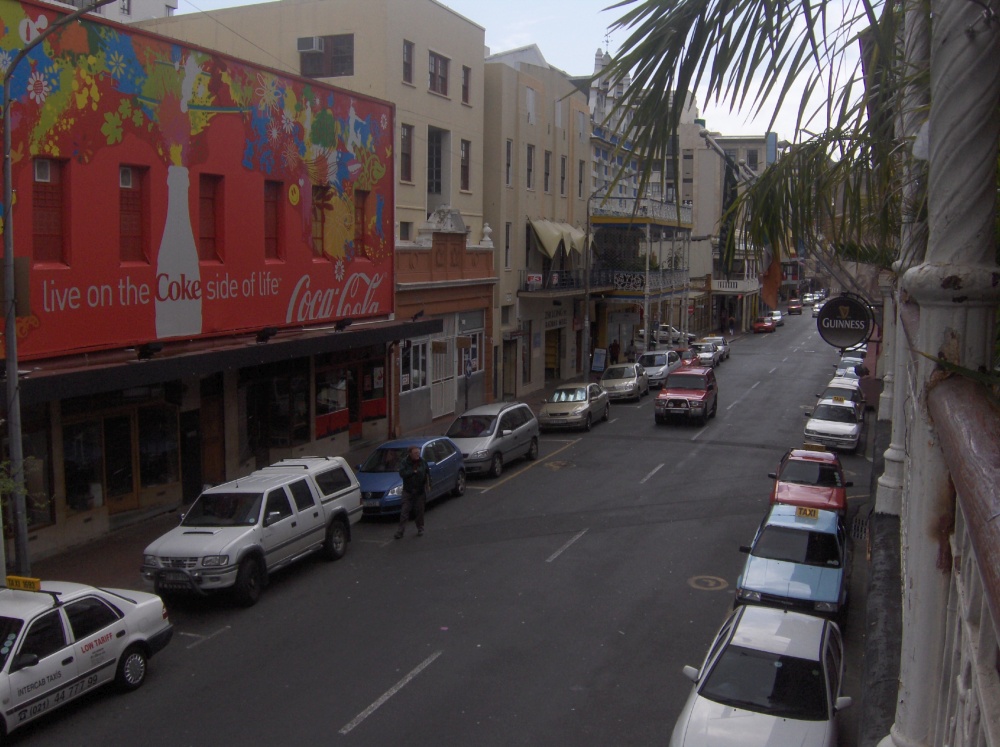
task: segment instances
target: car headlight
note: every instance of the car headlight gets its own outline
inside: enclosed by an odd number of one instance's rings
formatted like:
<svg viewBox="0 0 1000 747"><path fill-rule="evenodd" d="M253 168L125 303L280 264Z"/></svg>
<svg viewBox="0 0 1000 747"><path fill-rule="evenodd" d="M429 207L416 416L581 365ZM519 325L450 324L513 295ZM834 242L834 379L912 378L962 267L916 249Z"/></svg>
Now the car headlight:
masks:
<svg viewBox="0 0 1000 747"><path fill-rule="evenodd" d="M761 602L761 592L744 589L740 589L737 593L738 598L745 601L756 602Z"/></svg>
<svg viewBox="0 0 1000 747"><path fill-rule="evenodd" d="M582 405L573 409L570 414L573 415L579 415L585 412L587 408L587 405Z"/></svg>
<svg viewBox="0 0 1000 747"><path fill-rule="evenodd" d="M470 455L469 459L484 459L489 456L489 452L487 449L483 449L474 452Z"/></svg>
<svg viewBox="0 0 1000 747"><path fill-rule="evenodd" d="M399 484L390 489L391 490L386 491L385 496L398 496L402 494L403 488L402 484Z"/></svg>
<svg viewBox="0 0 1000 747"><path fill-rule="evenodd" d="M202 558L202 567L219 567L229 565L229 555L215 555L213 556L206 556Z"/></svg>
<svg viewBox="0 0 1000 747"><path fill-rule="evenodd" d="M829 602L817 602L813 605L815 610L821 612L837 612L839 606L837 603Z"/></svg>
<svg viewBox="0 0 1000 747"><path fill-rule="evenodd" d="M159 566L159 560L158 556L154 555L144 555L144 564L150 566Z"/></svg>

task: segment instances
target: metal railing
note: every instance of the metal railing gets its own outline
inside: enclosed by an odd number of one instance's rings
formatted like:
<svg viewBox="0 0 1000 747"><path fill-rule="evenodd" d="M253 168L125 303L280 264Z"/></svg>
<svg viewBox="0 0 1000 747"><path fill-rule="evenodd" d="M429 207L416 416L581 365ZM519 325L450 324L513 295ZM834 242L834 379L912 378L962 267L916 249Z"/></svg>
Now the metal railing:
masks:
<svg viewBox="0 0 1000 747"><path fill-rule="evenodd" d="M545 273L522 269L519 273L519 291L540 292L585 290L585 277L584 270L552 270ZM625 271L605 269L593 269L591 273L591 289L609 289L628 291L644 291L648 273L637 271ZM651 270L648 274L650 291L658 291L683 288L687 282L689 274L687 270Z"/></svg>

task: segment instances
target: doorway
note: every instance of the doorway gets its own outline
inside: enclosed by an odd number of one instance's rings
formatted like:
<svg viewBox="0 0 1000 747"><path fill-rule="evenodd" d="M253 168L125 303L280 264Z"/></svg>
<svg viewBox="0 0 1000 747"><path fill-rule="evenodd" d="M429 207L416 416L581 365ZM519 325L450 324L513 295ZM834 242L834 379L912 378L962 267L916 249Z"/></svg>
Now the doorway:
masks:
<svg viewBox="0 0 1000 747"><path fill-rule="evenodd" d="M106 496L109 514L138 508L139 498L135 477L133 458L132 418L128 413L104 418L103 425Z"/></svg>
<svg viewBox="0 0 1000 747"><path fill-rule="evenodd" d="M545 377L546 381L561 379L562 343L562 330L559 328L545 331Z"/></svg>

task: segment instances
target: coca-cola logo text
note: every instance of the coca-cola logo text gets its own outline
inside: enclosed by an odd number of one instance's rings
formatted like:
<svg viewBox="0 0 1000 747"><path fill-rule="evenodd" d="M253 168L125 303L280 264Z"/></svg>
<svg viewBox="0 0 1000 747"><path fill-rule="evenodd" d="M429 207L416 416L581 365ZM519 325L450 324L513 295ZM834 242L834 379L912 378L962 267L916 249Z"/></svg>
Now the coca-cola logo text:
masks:
<svg viewBox="0 0 1000 747"><path fill-rule="evenodd" d="M335 317L340 318L378 314L379 304L375 297L375 293L387 276L383 273L377 273L372 276L362 273L355 273L348 278L342 290L333 287L311 289L311 275L303 275L296 284L290 296L286 312L285 323L302 323L329 320Z"/></svg>

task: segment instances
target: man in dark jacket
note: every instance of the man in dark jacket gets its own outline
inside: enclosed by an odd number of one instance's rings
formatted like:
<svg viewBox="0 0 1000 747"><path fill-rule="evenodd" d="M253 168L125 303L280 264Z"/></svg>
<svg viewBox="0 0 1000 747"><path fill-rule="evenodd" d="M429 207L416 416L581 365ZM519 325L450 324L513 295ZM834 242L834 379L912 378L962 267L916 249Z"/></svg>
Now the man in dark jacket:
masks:
<svg viewBox="0 0 1000 747"><path fill-rule="evenodd" d="M403 480L402 502L399 526L394 536L397 540L403 537L406 523L412 511L417 528L417 537L422 536L424 532L424 513L427 494L430 482L429 467L427 463L421 456L420 446L410 446L408 458L403 461L398 473Z"/></svg>

